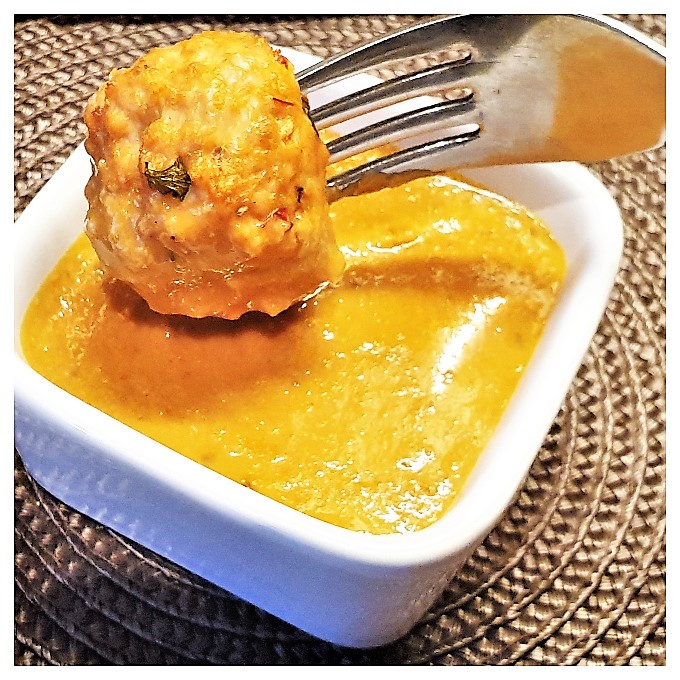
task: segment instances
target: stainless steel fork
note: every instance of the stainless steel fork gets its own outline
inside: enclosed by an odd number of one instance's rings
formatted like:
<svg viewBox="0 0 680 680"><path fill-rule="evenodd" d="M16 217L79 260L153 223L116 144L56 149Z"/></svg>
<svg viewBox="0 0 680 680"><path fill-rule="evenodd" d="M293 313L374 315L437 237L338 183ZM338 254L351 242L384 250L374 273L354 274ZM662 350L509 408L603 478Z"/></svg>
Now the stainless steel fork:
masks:
<svg viewBox="0 0 680 680"><path fill-rule="evenodd" d="M419 55L446 51L449 61L377 84L310 110L318 130L349 122L355 129L328 143L332 162L385 143L394 143L401 150L328 180L330 188L343 189L375 172L395 172L416 169L434 170L470 166L563 160L598 161L652 148L665 142L665 50L644 35L615 20L595 15L492 15L470 14L438 17L419 23L314 65L296 74L302 90L308 95L372 67ZM381 119L364 125L366 114ZM447 98L432 96L448 89Z"/></svg>

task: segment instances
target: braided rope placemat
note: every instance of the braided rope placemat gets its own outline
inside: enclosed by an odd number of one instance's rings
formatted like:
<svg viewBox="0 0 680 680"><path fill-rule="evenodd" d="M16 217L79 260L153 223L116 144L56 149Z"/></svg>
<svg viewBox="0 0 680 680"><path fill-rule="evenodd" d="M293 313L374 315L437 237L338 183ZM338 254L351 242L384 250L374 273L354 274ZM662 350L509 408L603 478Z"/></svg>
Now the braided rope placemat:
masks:
<svg viewBox="0 0 680 680"><path fill-rule="evenodd" d="M15 453L15 665L138 664L379 664L665 665L665 153L664 149L590 166L618 202L625 222L625 252L610 302L589 350L523 486L514 503L419 624L404 639L376 650L350 650L319 641L122 537L55 499L28 476ZM15 213L16 217L85 136L81 119L84 102L114 67L125 66L154 45L174 42L206 28L228 28L258 32L271 42L326 56L414 20L406 16L321 17L177 16L15 17ZM618 17L665 45L665 15L626 15Z"/></svg>

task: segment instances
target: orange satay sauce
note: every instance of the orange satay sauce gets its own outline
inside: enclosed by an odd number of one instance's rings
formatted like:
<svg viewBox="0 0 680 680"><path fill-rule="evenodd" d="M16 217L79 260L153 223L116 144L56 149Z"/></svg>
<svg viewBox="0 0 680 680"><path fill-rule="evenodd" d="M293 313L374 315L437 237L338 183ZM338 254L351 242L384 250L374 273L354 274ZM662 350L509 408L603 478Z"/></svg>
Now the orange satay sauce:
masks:
<svg viewBox="0 0 680 680"><path fill-rule="evenodd" d="M302 512L341 527L378 534L416 531L434 522L452 505L499 421L542 332L565 272L564 255L543 224L517 205L461 182L454 175L437 175L355 197L342 198L330 207L337 237L348 262L343 282L273 318L254 312L234 321L158 315L122 283L104 280L87 238L80 236L43 283L24 317L21 340L27 362L52 382L131 427L210 468Z"/></svg>

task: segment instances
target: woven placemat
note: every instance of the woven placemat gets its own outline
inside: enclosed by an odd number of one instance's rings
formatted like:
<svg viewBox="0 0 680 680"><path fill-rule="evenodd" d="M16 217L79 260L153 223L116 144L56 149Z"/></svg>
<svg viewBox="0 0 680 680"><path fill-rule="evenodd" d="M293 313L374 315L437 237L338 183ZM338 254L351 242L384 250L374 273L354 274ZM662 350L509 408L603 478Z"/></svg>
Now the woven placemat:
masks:
<svg viewBox="0 0 680 680"><path fill-rule="evenodd" d="M301 632L122 537L55 499L29 477L15 454L15 664L382 664L665 665L665 153L663 149L590 167L615 197L625 220L625 253L610 302L581 368L514 504L410 635L386 647L369 651L351 650L325 643ZM326 56L414 20L407 16L315 17L291 16L129 16L15 17L15 211L16 217L85 135L81 117L85 101L113 68L128 64L154 45L173 42L204 29L227 27L261 33L268 41ZM618 17L665 45L665 15L626 15Z"/></svg>

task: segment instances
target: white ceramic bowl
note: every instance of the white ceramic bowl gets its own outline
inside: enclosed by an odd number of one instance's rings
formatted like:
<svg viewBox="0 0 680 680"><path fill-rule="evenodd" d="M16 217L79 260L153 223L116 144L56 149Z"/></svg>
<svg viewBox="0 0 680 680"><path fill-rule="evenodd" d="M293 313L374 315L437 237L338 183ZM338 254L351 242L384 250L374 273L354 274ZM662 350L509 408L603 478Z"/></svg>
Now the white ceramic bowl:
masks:
<svg viewBox="0 0 680 680"><path fill-rule="evenodd" d="M613 283L622 249L622 226L617 207L607 191L586 168L570 163L483 169L466 173L489 187L528 206L547 222L567 254L569 271L563 291L543 337L501 423L454 507L434 525L410 535L368 536L326 524L280 504L226 478L157 443L61 390L31 369L23 359L18 333L26 307L44 278L83 227L86 208L83 189L90 172L89 158L81 145L37 195L15 225L15 442L29 473L50 492L74 508L224 588L316 636L341 645L367 647L385 644L408 632L439 595L458 568L493 527L523 481L595 332ZM312 63L309 56L285 51L299 67Z"/></svg>

